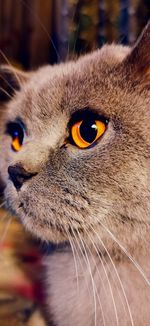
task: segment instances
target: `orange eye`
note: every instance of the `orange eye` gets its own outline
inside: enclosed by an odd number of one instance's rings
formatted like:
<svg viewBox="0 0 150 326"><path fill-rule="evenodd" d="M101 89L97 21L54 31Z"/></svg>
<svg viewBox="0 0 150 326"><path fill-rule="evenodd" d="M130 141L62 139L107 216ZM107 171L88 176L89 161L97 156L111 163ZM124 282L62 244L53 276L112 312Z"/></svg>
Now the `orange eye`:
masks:
<svg viewBox="0 0 150 326"><path fill-rule="evenodd" d="M12 122L7 125L6 133L10 135L12 139L11 144L12 149L17 152L20 151L21 148L23 143L24 136L24 132L23 127L19 124L21 123L14 122Z"/></svg>
<svg viewBox="0 0 150 326"><path fill-rule="evenodd" d="M12 139L12 141L11 145L13 150L15 151L19 151L20 150L22 146L20 142L19 137L15 137L17 138Z"/></svg>
<svg viewBox="0 0 150 326"><path fill-rule="evenodd" d="M85 120L82 120L74 124L71 129L71 133L72 139L76 146L77 146L82 149L87 148L95 143L104 133L106 129L106 123L102 121L98 120L89 119Z"/></svg>

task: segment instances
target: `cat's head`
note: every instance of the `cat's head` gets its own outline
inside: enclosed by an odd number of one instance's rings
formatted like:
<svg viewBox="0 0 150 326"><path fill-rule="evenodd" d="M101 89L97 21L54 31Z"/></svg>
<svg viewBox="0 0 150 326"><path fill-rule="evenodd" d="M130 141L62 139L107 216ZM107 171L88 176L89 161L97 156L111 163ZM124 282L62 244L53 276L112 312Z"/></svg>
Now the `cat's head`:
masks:
<svg viewBox="0 0 150 326"><path fill-rule="evenodd" d="M135 247L139 240L148 236L150 221L150 178L149 174L150 162L150 129L149 125L150 111L150 25L148 25L133 49L115 45L105 46L100 50L79 58L76 62L71 62L54 66L46 66L32 73L23 75L8 67L2 67L0 73L4 83L5 94L1 95L6 111L1 122L1 137L0 141L1 161L1 169L4 181L6 185L5 194L8 207L17 215L31 232L43 240L56 242L68 241L69 238L83 240L89 243L93 238L98 244L99 236L108 243L111 236L107 229L127 245ZM9 95L13 98L9 101Z"/></svg>

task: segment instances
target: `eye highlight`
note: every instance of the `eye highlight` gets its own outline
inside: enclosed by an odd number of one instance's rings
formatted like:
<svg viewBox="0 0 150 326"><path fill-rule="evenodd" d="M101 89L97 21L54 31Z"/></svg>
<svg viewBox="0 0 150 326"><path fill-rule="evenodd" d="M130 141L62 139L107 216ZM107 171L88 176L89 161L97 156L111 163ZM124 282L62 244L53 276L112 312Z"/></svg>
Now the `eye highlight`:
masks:
<svg viewBox="0 0 150 326"><path fill-rule="evenodd" d="M24 136L24 132L23 128L20 123L14 122L12 122L8 124L7 127L6 133L10 135L12 138L11 144L11 148L16 152L20 151L23 143Z"/></svg>
<svg viewBox="0 0 150 326"><path fill-rule="evenodd" d="M101 119L99 118L97 116L95 120L94 117L89 117L85 118L72 124L71 129L71 137L74 144L78 147L82 149L85 149L91 146L92 145L96 144L97 140L103 135L106 130L108 121L104 121L104 119Z"/></svg>

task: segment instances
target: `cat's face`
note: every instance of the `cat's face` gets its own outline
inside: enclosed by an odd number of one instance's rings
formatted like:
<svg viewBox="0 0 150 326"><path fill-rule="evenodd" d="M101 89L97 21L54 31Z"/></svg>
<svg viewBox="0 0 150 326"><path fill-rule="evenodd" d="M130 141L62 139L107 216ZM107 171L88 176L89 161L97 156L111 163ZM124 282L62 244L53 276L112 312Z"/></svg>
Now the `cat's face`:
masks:
<svg viewBox="0 0 150 326"><path fill-rule="evenodd" d="M80 238L88 242L94 234L94 241L99 242L94 230L107 242L110 237L104 226L130 246L135 246L139 239L147 234L150 221L150 189L149 166L150 135L149 120L150 112L149 71L150 63L145 50L145 55L142 60L145 43L150 40L150 28L148 28L131 54L129 49L118 46L110 46L81 58L77 61L52 67L44 67L33 73L28 77L21 88L9 103L6 103L7 109L2 121L2 134L0 142L2 176L6 184L5 195L8 207L19 216L27 228L35 235L44 240L58 243L73 238ZM97 128L97 121L102 125L103 131L96 141L91 131L92 125ZM12 150L12 146L18 146L14 142L14 134L16 128L19 128L22 146L17 147L17 151ZM22 169L24 181L18 186L13 182L15 173L21 173L18 167ZM73 126L82 121L82 130L79 124L74 132L79 141L84 143L84 148L80 148L80 144L73 137ZM92 146L86 146L87 137L91 137L87 142Z"/></svg>

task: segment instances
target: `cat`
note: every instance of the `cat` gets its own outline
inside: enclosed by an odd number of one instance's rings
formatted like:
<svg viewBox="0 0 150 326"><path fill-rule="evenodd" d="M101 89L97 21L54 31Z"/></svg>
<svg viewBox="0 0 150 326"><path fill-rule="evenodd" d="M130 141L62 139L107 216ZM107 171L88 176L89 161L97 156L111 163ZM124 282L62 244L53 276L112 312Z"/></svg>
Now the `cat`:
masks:
<svg viewBox="0 0 150 326"><path fill-rule="evenodd" d="M150 110L150 21L132 48L119 45L107 45L74 61L43 67L29 73L19 71L9 66L0 66L1 101L3 108L3 117L1 121L1 129L0 150L1 154L0 169L5 187L5 197L8 209L18 217L33 236L47 243L54 243L53 250L43 258L45 271L44 285L49 325L62 326L108 326L121 325L148 326L150 321L150 130L149 126Z"/></svg>

